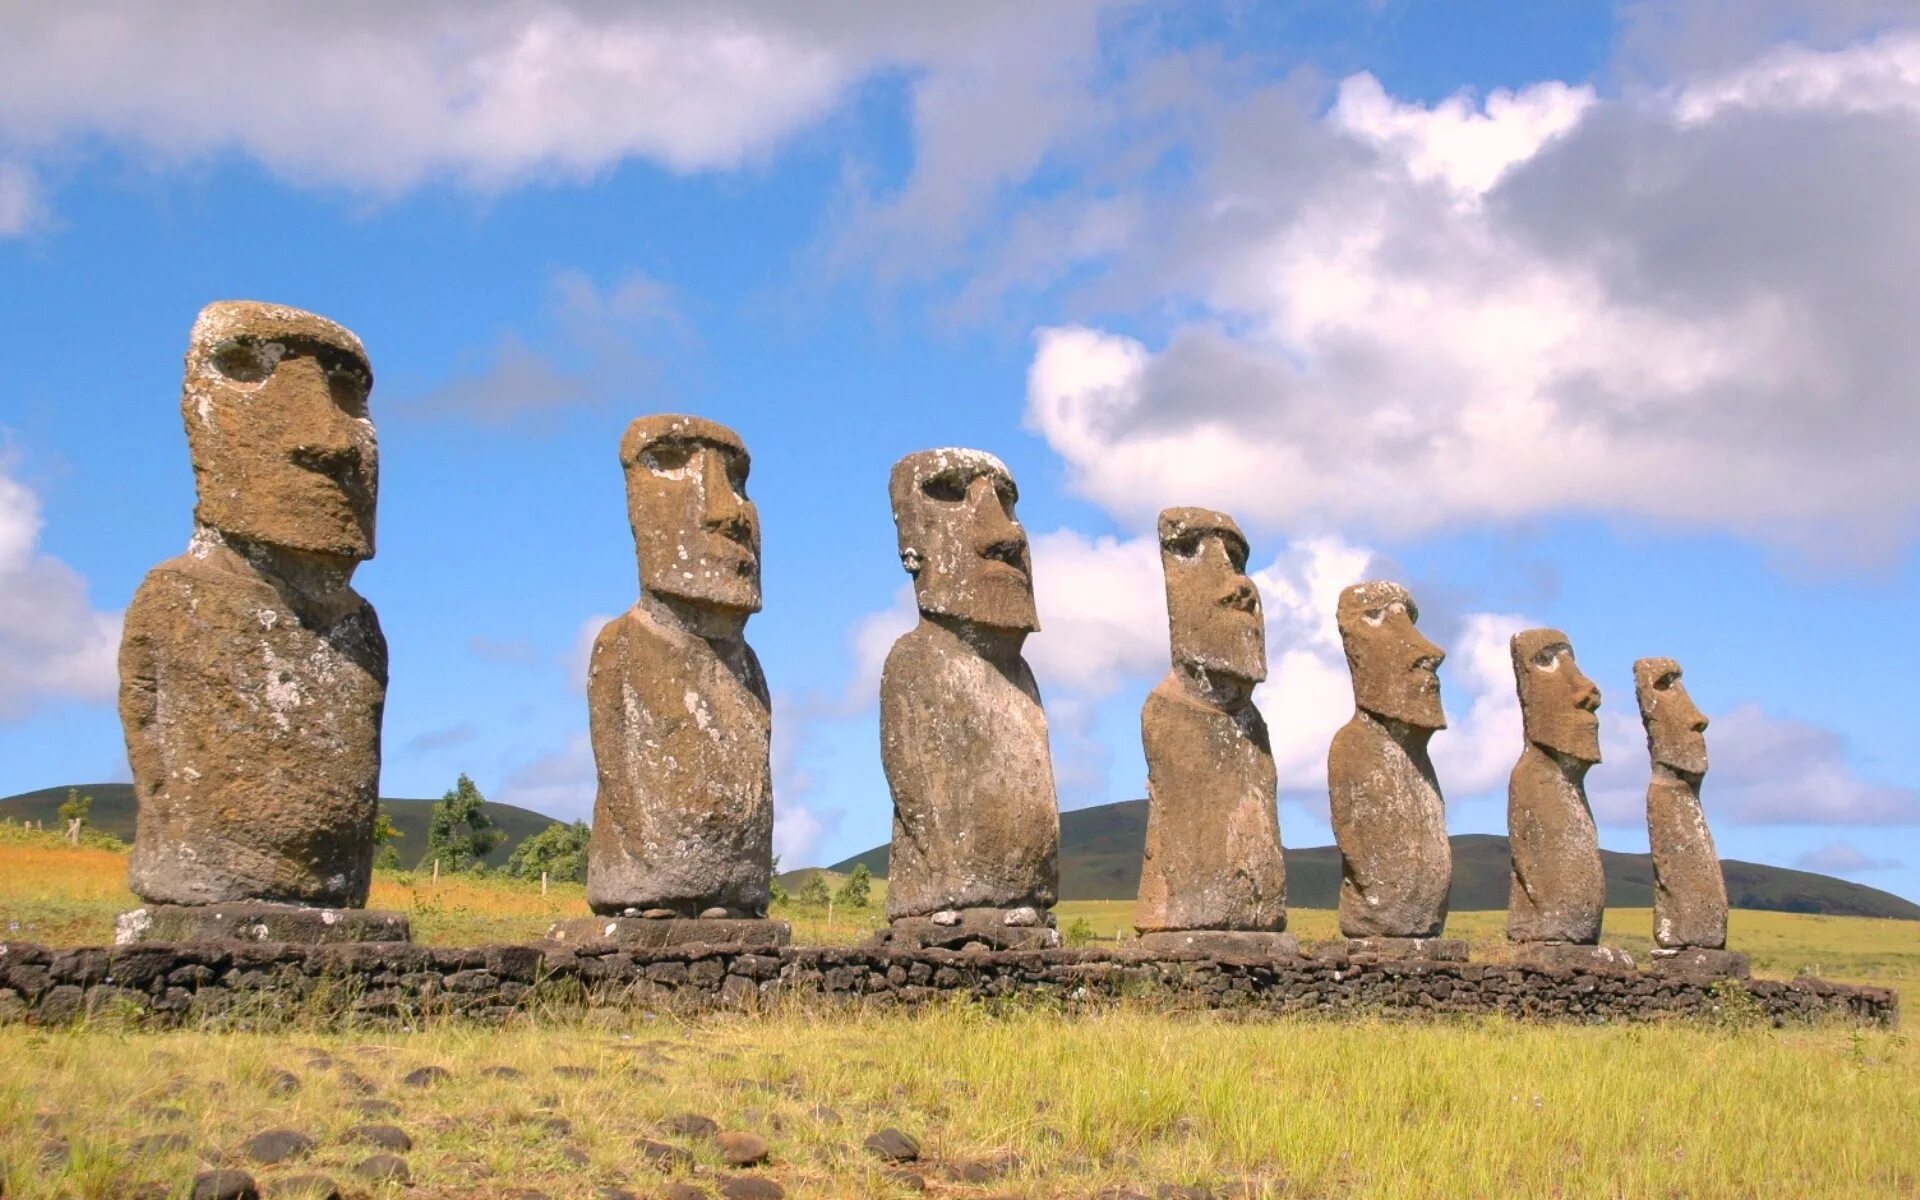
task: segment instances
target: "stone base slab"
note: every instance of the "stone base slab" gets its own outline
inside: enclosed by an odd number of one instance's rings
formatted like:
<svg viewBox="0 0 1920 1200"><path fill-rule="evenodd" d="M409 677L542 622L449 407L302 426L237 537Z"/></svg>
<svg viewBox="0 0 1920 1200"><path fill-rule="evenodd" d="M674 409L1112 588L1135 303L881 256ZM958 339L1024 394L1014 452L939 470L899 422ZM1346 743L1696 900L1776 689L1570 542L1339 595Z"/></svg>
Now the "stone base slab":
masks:
<svg viewBox="0 0 1920 1200"><path fill-rule="evenodd" d="M1300 945L1295 935L1283 932L1257 931L1184 930L1143 932L1134 944L1145 954L1196 954L1216 958L1244 958L1267 959L1301 957Z"/></svg>
<svg viewBox="0 0 1920 1200"><path fill-rule="evenodd" d="M545 936L552 941L573 944L607 942L625 949L653 949L675 946L718 945L754 948L778 948L790 945L791 927L786 921L748 918L689 918L605 917L598 916L567 919L552 925Z"/></svg>
<svg viewBox="0 0 1920 1200"><path fill-rule="evenodd" d="M1751 961L1748 955L1723 949L1683 948L1679 949L1656 949L1651 952L1651 968L1657 972L1670 974L1742 979L1751 978Z"/></svg>
<svg viewBox="0 0 1920 1200"><path fill-rule="evenodd" d="M1015 909L969 908L925 915L893 918L888 928L875 933L869 944L899 950L937 949L1040 950L1057 948L1062 944L1051 913L1041 913L1031 908Z"/></svg>
<svg viewBox="0 0 1920 1200"><path fill-rule="evenodd" d="M1515 943L1514 948L1514 959L1538 966L1585 971L1595 969L1615 971L1635 971L1635 961L1625 950L1609 946L1562 943Z"/></svg>
<svg viewBox="0 0 1920 1200"><path fill-rule="evenodd" d="M1363 937L1346 939L1323 944L1323 949L1352 960L1365 961L1391 961L1414 960L1464 962L1468 961L1468 944L1464 939L1434 938Z"/></svg>
<svg viewBox="0 0 1920 1200"><path fill-rule="evenodd" d="M265 902L246 901L232 903L201 905L151 904L116 917L115 944L239 941L309 944L411 941L409 917L401 913L377 910L322 908Z"/></svg>

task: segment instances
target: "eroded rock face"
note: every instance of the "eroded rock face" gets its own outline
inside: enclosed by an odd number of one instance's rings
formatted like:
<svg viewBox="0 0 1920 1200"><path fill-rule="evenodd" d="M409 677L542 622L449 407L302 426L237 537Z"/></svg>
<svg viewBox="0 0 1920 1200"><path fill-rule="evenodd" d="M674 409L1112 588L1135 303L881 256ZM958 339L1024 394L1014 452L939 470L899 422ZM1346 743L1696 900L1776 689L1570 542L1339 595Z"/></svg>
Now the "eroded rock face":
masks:
<svg viewBox="0 0 1920 1200"><path fill-rule="evenodd" d="M1435 732L1446 727L1436 671L1445 653L1417 630L1418 608L1407 590L1394 582L1374 581L1345 588L1338 602L1337 619L1354 687L1356 712L1334 737L1327 760L1332 821L1343 864L1339 908L1341 932L1348 938L1436 938L1445 924L1451 880L1451 856L1443 798L1426 746Z"/></svg>
<svg viewBox="0 0 1920 1200"><path fill-rule="evenodd" d="M695 416L652 416L632 423L620 450L644 594L636 606L604 627L594 643L588 678L590 730L599 779L586 892L596 914L670 912L690 919L717 908L734 917L761 917L769 901L773 807L770 762L771 699L758 660L743 638L746 621L760 606L758 511L744 493L750 459L734 431Z"/></svg>
<svg viewBox="0 0 1920 1200"><path fill-rule="evenodd" d="M372 607L348 586L353 569L373 554L378 443L366 407L373 377L364 348L351 331L309 312L252 302L220 302L203 310L190 337L182 407L198 486L197 529L186 553L150 571L128 610L120 654L120 710L138 802L137 835L130 867L131 890L153 903L200 904L249 899L347 907L364 905L370 880L387 666L386 646Z"/></svg>
<svg viewBox="0 0 1920 1200"><path fill-rule="evenodd" d="M1248 543L1231 516L1207 510L1182 508L1161 513L1159 530L1174 661L1171 671L1150 695L1142 712L1142 733L1149 771L1149 814L1136 924L1141 933L1194 930L1281 931L1286 925L1285 872L1276 807L1276 773L1266 726L1252 699L1253 687L1266 676L1263 614L1257 589L1245 573Z"/></svg>
<svg viewBox="0 0 1920 1200"><path fill-rule="evenodd" d="M1636 694L1647 735L1653 774L1646 800L1655 881L1654 930L1656 945L1663 949L1723 949L1727 940L1728 902L1723 871L1700 799L1700 788L1709 763L1704 735L1708 722L1685 690L1680 664L1669 658L1643 658L1634 663Z"/></svg>
<svg viewBox="0 0 1920 1200"><path fill-rule="evenodd" d="M880 683L882 758L895 806L887 911L892 918L917 917L945 910L1050 908L1057 894L1059 821L1045 717L1033 676L1020 653L1026 635L1037 628L1026 535L1013 515L1018 490L1003 464L980 451L948 449L915 453L896 463L889 485L903 565L914 579L922 620L892 646Z"/></svg>
<svg viewBox="0 0 1920 1200"><path fill-rule="evenodd" d="M1513 942L1598 943L1604 913L1605 884L1596 831L1584 789L1584 776L1601 758L1598 736L1599 690L1579 668L1566 634L1555 629L1532 629L1513 635L1511 649L1527 745L1511 775L1509 790L1509 830L1512 858L1508 935Z"/></svg>

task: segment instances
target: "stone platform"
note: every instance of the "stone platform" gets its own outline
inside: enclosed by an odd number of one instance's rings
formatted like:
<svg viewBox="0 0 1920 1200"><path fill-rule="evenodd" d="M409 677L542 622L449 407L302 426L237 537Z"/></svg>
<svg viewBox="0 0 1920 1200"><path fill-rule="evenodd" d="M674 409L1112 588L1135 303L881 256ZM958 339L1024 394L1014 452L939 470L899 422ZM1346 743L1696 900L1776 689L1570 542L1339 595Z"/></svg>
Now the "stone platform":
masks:
<svg viewBox="0 0 1920 1200"><path fill-rule="evenodd" d="M685 945L718 945L776 949L790 944L792 930L786 921L748 918L688 918L608 917L596 916L564 920L551 926L545 936L552 941L573 944L605 942L623 949L651 949Z"/></svg>
<svg viewBox="0 0 1920 1200"><path fill-rule="evenodd" d="M1364 937L1336 940L1317 944L1314 948L1315 956L1363 961L1418 961L1467 962L1469 955L1468 943L1462 939L1443 938Z"/></svg>
<svg viewBox="0 0 1920 1200"><path fill-rule="evenodd" d="M1056 949L1062 945L1052 913L1029 908L1010 909L970 908L894 918L871 938L870 945L899 950L935 949L958 950L965 949L1003 951Z"/></svg>
<svg viewBox="0 0 1920 1200"><path fill-rule="evenodd" d="M1301 957L1301 949L1296 936L1284 932L1201 930L1161 930L1141 933L1134 943L1140 953L1149 957L1158 954L1198 954L1215 957L1283 959Z"/></svg>
<svg viewBox="0 0 1920 1200"><path fill-rule="evenodd" d="M1650 952L1650 967L1657 972L1725 978L1748 979L1751 975L1751 960L1746 954L1718 949L1685 948L1676 950L1655 949Z"/></svg>
<svg viewBox="0 0 1920 1200"><path fill-rule="evenodd" d="M231 1021L257 1028L271 1021L411 1024L440 1017L493 1021L559 1010L691 1013L709 1009L749 1009L770 1003L902 1007L967 1000L999 1005L1039 1005L1070 1012L1124 1003L1176 1010L1225 1009L1253 1016L1492 1016L1583 1023L1693 1019L1763 1020L1778 1025L1826 1020L1892 1027L1899 1022L1897 992L1814 980L1733 980L1624 969L1573 970L1526 963L1272 959L1102 949L1007 952L802 947L761 950L710 945L633 951L606 942L449 948L390 943L300 945L237 942L60 949L0 941L0 1020L56 1025L96 1014L160 1025Z"/></svg>
<svg viewBox="0 0 1920 1200"><path fill-rule="evenodd" d="M126 945L144 942L186 943L229 940L318 944L365 942L389 943L410 941L410 921L404 914L379 910L324 908L254 901L199 905L152 904L122 914L116 919L115 944Z"/></svg>
<svg viewBox="0 0 1920 1200"><path fill-rule="evenodd" d="M1549 967L1579 970L1634 970L1635 964L1630 954L1618 948L1601 945L1550 942L1546 943L1519 943L1512 946L1515 959Z"/></svg>

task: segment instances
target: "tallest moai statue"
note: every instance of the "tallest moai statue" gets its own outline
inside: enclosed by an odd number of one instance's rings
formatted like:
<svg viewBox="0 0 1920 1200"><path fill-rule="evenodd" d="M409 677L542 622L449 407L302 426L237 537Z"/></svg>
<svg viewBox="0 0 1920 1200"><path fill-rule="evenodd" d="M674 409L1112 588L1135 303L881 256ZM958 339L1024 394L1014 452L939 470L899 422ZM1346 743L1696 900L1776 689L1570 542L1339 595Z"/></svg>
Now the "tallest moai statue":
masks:
<svg viewBox="0 0 1920 1200"><path fill-rule="evenodd" d="M122 917L120 940L241 936L281 940L405 938L405 920L384 914L314 911L365 905L372 866L388 651L373 609L349 584L357 564L373 556L378 445L367 408L373 373L359 338L330 320L296 309L251 302L219 302L199 314L188 349L182 408L197 484L196 528L187 552L151 570L128 608L120 657L120 706L139 809L129 884L151 906Z"/></svg>
<svg viewBox="0 0 1920 1200"><path fill-rule="evenodd" d="M910 454L894 466L889 486L902 564L912 577L921 620L890 649L881 683L882 759L895 806L888 895L889 939L900 944L1030 946L1057 943L1049 910L1057 894L1059 819L1045 717L1032 673L1020 653L1026 637L1038 628L1027 537L1013 514L1017 496L1013 478L997 458L976 450L944 449Z"/></svg>

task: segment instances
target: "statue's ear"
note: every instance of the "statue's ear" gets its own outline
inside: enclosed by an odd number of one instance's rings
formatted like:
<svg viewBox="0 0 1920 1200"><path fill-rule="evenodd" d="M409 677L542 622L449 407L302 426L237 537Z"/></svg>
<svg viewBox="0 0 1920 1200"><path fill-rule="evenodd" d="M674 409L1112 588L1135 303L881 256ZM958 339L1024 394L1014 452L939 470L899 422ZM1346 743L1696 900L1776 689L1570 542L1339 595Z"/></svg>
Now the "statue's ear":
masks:
<svg viewBox="0 0 1920 1200"><path fill-rule="evenodd" d="M902 566L910 576L917 577L923 565L923 559L921 554L916 548L906 548L901 551L900 556Z"/></svg>

